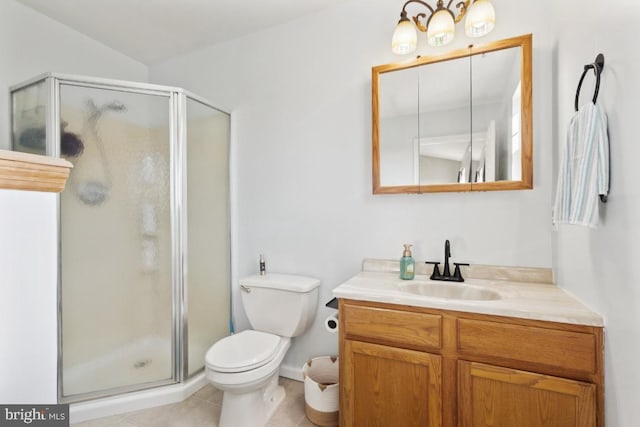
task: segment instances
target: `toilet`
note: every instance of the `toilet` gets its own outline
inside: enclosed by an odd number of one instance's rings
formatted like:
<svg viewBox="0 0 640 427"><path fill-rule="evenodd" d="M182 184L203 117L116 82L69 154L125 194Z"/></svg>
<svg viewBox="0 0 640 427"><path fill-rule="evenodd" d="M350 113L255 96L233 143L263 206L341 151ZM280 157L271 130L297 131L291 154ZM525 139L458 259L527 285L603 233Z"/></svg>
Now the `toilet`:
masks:
<svg viewBox="0 0 640 427"><path fill-rule="evenodd" d="M206 353L205 359L207 379L218 389L224 392L219 427L260 427L265 425L285 396L284 388L278 384L280 365L291 344L291 338L302 334L308 330L315 317L320 280L302 276L270 273L262 276L256 275L239 279L243 307L253 329L240 332L217 341Z"/></svg>

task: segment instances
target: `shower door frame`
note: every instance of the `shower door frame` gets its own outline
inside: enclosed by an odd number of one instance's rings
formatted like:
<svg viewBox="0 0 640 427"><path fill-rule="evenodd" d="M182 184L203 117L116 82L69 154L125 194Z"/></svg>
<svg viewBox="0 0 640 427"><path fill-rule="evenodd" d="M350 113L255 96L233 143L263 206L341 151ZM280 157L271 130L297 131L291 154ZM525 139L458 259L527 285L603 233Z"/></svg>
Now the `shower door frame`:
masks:
<svg viewBox="0 0 640 427"><path fill-rule="evenodd" d="M169 99L170 188L172 305L172 378L64 396L63 391L62 277L61 252L61 217L60 192L56 196L57 250L57 264L58 268L57 287L58 344L57 365L57 386L59 403L72 403L101 398L109 397L131 392L180 383L202 372L204 367L189 376L188 355L188 323L187 274L185 266L187 258L187 189L186 185L187 149L187 97L231 117L229 112L214 105L206 99L180 88L151 84L57 73L45 73L9 88L9 93L45 81L47 95L46 110L46 156L60 157L60 89L62 85L126 92L165 97ZM229 292L229 323L233 318L231 292ZM230 201L227 195L227 209L230 210ZM229 253L231 256L231 247L229 242ZM13 107L8 110L13 114ZM9 123L13 123L12 116Z"/></svg>

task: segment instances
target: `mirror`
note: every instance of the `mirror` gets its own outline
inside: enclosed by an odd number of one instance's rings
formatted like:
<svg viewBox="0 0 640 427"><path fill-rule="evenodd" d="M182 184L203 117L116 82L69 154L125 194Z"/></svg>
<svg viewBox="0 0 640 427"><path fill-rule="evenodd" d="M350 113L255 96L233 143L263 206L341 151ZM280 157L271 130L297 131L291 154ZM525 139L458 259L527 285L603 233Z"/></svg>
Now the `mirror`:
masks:
<svg viewBox="0 0 640 427"><path fill-rule="evenodd" d="M373 194L532 189L532 137L531 34L476 47L472 46L437 56L423 57L404 63L380 65L372 68L373 156Z"/></svg>

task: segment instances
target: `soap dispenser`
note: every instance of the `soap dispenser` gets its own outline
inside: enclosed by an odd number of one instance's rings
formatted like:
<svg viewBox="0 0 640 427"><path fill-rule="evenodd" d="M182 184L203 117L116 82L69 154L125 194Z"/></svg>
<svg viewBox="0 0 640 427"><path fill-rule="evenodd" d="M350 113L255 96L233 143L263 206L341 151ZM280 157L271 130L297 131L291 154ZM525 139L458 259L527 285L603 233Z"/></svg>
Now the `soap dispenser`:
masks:
<svg viewBox="0 0 640 427"><path fill-rule="evenodd" d="M412 244L404 244L404 250L402 258L400 260L400 278L404 280L410 280L414 279L415 275L415 262L412 256L411 249Z"/></svg>

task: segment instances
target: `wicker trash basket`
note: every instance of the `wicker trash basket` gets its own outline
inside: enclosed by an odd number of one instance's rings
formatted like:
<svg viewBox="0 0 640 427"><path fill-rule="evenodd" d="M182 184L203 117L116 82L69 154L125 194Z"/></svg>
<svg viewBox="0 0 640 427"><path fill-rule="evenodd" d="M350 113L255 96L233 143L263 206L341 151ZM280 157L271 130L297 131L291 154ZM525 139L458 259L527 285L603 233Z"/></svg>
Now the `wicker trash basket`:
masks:
<svg viewBox="0 0 640 427"><path fill-rule="evenodd" d="M305 412L309 420L316 425L325 427L334 426L338 426L339 422L338 414L339 404L339 387L338 383L339 371L339 367L338 358L334 356L325 356L313 358L306 362L303 369L305 400Z"/></svg>

